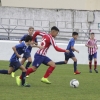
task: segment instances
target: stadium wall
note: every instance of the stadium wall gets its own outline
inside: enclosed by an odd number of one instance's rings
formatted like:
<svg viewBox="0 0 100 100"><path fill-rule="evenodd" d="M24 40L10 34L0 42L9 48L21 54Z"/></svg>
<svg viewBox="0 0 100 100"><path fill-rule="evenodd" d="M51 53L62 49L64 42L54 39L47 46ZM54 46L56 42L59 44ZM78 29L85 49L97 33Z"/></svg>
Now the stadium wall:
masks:
<svg viewBox="0 0 100 100"><path fill-rule="evenodd" d="M8 6L17 7L21 7L36 8L42 8L57 9L70 9L85 10L100 10L100 5L99 7L100 1L100 0L9 0L9 2L6 1L8 0L1 0L2 4L2 6Z"/></svg>
<svg viewBox="0 0 100 100"><path fill-rule="evenodd" d="M16 25L18 29L23 28L25 28L20 26L29 26L40 27L40 31L42 28L46 30L48 29L50 24L48 23L53 22L58 23L58 25L57 25L61 31L66 31L71 32L73 28L75 29L79 29L80 31L78 32L84 32L88 33L89 25L87 21L87 19L88 11L80 11L74 10L74 12L71 10L65 10L61 9L57 10L51 9L53 10L49 9L42 9L26 8L22 8L6 7L0 7L0 24L3 24L4 29L5 28L10 26L9 25L14 25L9 27L11 28L14 28ZM94 11L95 18L93 23L91 24L90 29L94 31L92 32L98 33L96 37L99 41L100 39L100 31L97 29L99 29L100 29L100 24L98 28L98 23L100 23L100 11ZM0 26L1 29L3 27L1 26ZM8 25L8 26L4 26L4 25ZM37 30L36 27L35 29ZM4 31L5 33L5 30Z"/></svg>
<svg viewBox="0 0 100 100"><path fill-rule="evenodd" d="M10 58L13 53L12 47L16 45L17 43L18 45L18 41L0 41L0 60L9 60ZM78 64L88 64L88 56L87 49L84 44L77 44L76 43L75 48L79 50L80 53L79 54L75 52L76 57L78 61ZM64 60L64 53L55 51L53 47L51 46L49 50L48 51L47 56L49 57L54 61L60 61ZM32 57L34 60L34 55L37 50L37 48L33 48L32 52L31 55L32 53ZM66 48L66 45L68 44L62 44L61 43L57 44L57 45L62 48ZM98 63L100 66L100 60L99 62L100 58L100 54L98 54ZM74 62L71 60L69 60L69 64L72 64ZM98 53L100 53L100 45L98 46L99 48L98 49Z"/></svg>

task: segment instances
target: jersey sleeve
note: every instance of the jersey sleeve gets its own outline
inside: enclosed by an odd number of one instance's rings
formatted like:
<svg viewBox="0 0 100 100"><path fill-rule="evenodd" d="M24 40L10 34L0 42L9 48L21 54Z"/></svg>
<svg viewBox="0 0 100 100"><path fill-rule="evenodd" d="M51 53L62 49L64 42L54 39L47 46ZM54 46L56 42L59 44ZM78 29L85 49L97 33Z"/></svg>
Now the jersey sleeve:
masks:
<svg viewBox="0 0 100 100"><path fill-rule="evenodd" d="M45 36L43 35L47 34L39 31L36 31L33 36L32 39L34 42L37 35L41 36Z"/></svg>
<svg viewBox="0 0 100 100"><path fill-rule="evenodd" d="M50 41L53 46L54 47L56 51L62 52L66 52L66 50L58 47L55 42L53 38L51 37L50 36Z"/></svg>
<svg viewBox="0 0 100 100"><path fill-rule="evenodd" d="M85 46L86 45L89 45L90 39L86 42Z"/></svg>
<svg viewBox="0 0 100 100"><path fill-rule="evenodd" d="M19 40L21 41L25 41L25 35Z"/></svg>
<svg viewBox="0 0 100 100"><path fill-rule="evenodd" d="M17 48L15 49L23 48L24 44L23 46L23 43L21 43L15 46Z"/></svg>
<svg viewBox="0 0 100 100"><path fill-rule="evenodd" d="M71 41L71 47L74 47L75 41Z"/></svg>

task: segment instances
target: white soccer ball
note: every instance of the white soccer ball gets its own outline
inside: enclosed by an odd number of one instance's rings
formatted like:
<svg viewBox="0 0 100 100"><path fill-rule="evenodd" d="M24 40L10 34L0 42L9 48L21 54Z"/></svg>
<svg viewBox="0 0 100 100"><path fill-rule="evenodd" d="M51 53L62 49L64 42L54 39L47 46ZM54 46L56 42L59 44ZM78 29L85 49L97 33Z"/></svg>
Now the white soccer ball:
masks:
<svg viewBox="0 0 100 100"><path fill-rule="evenodd" d="M72 79L70 82L70 86L74 88L77 88L79 85L79 81L76 79Z"/></svg>

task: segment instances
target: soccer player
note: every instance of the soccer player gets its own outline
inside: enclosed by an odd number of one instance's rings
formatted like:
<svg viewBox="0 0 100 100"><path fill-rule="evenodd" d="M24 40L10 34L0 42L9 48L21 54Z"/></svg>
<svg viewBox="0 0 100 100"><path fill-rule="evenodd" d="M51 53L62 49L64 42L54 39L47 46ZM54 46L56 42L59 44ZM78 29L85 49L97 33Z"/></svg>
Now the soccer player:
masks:
<svg viewBox="0 0 100 100"><path fill-rule="evenodd" d="M68 45L66 49L70 51L70 53L66 53L64 54L65 56L65 61L56 62L55 64L57 65L66 64L67 64L69 59L71 58L74 62L74 74L77 75L75 74L80 74L80 73L77 69L77 60L73 52L76 51L78 53L80 52L74 48L75 41L78 37L78 33L77 32L73 32L72 35L72 37L69 41Z"/></svg>
<svg viewBox="0 0 100 100"><path fill-rule="evenodd" d="M89 65L89 72L92 73L92 61L94 58L94 70L97 74L98 73L97 66L97 48L98 50L97 41L95 38L95 35L96 34L92 33L90 34L90 38L85 45L87 48L88 46L88 51Z"/></svg>
<svg viewBox="0 0 100 100"><path fill-rule="evenodd" d="M33 42L37 35L43 36L42 37L41 46L45 47L42 49L37 50L36 54L34 56L34 60L32 64L32 67L27 69L26 75L30 75L28 74L35 72L42 63L49 66L49 67L46 72L42 79L40 80L43 82L48 84L52 83L48 80L48 78L55 68L56 67L54 62L49 58L46 56L46 54L51 44L52 44L52 45L55 49L56 51L63 52L69 52L69 50L62 49L57 46L54 40L54 39L57 35L59 31L59 29L55 26L54 25L51 29L51 30L50 34L43 33L38 31L35 32L33 36ZM19 86L22 78L22 76L18 77L16 77L17 86L18 84Z"/></svg>
<svg viewBox="0 0 100 100"><path fill-rule="evenodd" d="M31 54L32 48L32 46L28 46L28 48L26 49L28 49L26 53L25 51L22 59L21 62L22 66L24 64L27 59L28 61L26 65L25 68L28 69L28 68L32 62ZM28 32L28 34L26 34L21 38L19 42L22 43L20 42L25 41L25 39L28 35L31 36L33 35L34 29L33 27L29 27ZM15 71L13 71L11 75L13 78L15 75ZM35 38L35 43L37 46L37 38ZM28 75L25 77L30 77Z"/></svg>
<svg viewBox="0 0 100 100"><path fill-rule="evenodd" d="M11 74L12 73L14 69L21 69L22 71L22 78L21 85L26 87L30 87L30 85L26 84L25 83L26 72L26 68L19 62L19 58L21 58L21 53L22 55L25 51L26 53L27 47L31 44L32 38L33 37L28 35L25 40L25 42L23 42L13 47L12 48L14 52L10 59L10 63L9 68L8 70L0 70L0 74Z"/></svg>

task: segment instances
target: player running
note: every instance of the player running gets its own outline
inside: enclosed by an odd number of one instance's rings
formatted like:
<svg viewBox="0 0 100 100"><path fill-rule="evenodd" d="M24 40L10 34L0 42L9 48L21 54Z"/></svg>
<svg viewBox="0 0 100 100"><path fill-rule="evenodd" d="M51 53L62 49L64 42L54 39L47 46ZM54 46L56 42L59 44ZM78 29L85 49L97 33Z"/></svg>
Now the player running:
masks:
<svg viewBox="0 0 100 100"><path fill-rule="evenodd" d="M54 39L57 35L59 31L59 29L55 26L54 25L51 29L51 30L50 34L43 33L38 31L34 33L33 38L33 42L38 34L39 35L43 37L42 38L41 46L45 47L42 49L37 50L36 54L34 56L34 60L32 64L32 67L27 69L26 75L28 75L36 71L38 68L42 63L48 65L49 65L49 67L46 72L42 79L40 80L43 82L48 84L52 83L48 80L48 78L55 68L56 67L54 62L49 58L46 56L46 54L51 44L52 44L56 51L63 52L67 52L68 54L69 50L62 49L57 46L54 40ZM22 84L21 83L22 76L18 77L16 77L17 86L18 85Z"/></svg>
<svg viewBox="0 0 100 100"><path fill-rule="evenodd" d="M26 65L25 68L28 69L28 68L32 62L31 54L32 48L31 46L28 46L28 49L26 53L25 51L22 59L21 62L22 66L24 64L27 59L28 61ZM22 43L20 42L25 41L25 39L28 35L31 36L33 35L34 29L33 27L29 27L28 32L28 34L26 34L21 38L19 42ZM13 78L15 75L15 71L13 71L11 75ZM37 38L35 38L35 43L37 46ZM30 77L28 75L25 77Z"/></svg>
<svg viewBox="0 0 100 100"><path fill-rule="evenodd" d="M89 72L92 73L92 61L94 58L94 70L97 74L98 73L97 66L97 48L98 50L97 41L95 38L95 35L96 34L92 33L90 34L90 38L85 45L87 48L88 46L88 51L89 65Z"/></svg>
<svg viewBox="0 0 100 100"><path fill-rule="evenodd" d="M80 52L74 48L75 41L78 37L78 33L77 32L73 32L72 35L72 37L69 41L68 45L66 49L70 51L70 53L66 53L64 54L65 56L65 61L56 62L55 64L57 65L66 64L67 64L69 59L71 58L74 62L74 74L77 75L75 74L80 74L80 73L77 69L77 60L73 52L76 51L78 53Z"/></svg>
<svg viewBox="0 0 100 100"><path fill-rule="evenodd" d="M0 70L0 74L10 74L16 69L21 69L22 71L22 78L21 85L26 87L30 87L30 85L26 84L25 85L25 80L26 70L24 66L20 63L19 58L21 58L21 53L22 55L25 51L26 53L26 51L28 47L31 43L32 39L32 36L27 36L25 40L25 43L23 42L13 47L12 48L14 52L15 53L11 56L10 61L9 69L7 70Z"/></svg>

